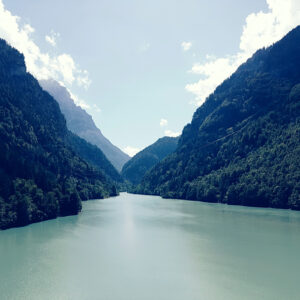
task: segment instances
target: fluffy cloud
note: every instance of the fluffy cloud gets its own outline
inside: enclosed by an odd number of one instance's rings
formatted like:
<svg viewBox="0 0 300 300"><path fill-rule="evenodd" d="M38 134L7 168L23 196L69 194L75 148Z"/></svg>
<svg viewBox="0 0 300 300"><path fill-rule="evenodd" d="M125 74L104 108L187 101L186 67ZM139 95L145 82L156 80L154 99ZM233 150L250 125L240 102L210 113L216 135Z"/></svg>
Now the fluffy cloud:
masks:
<svg viewBox="0 0 300 300"><path fill-rule="evenodd" d="M46 42L48 42L51 46L55 47L56 46L56 42L57 38L61 35L58 33L56 33L52 30L50 35L46 35L45 38Z"/></svg>
<svg viewBox="0 0 300 300"><path fill-rule="evenodd" d="M178 132L173 132L172 130L166 129L165 128L164 135L167 136L172 137L176 137L180 135L182 133ZM160 121L160 126L162 127L166 127L168 124L168 120L162 118Z"/></svg>
<svg viewBox="0 0 300 300"><path fill-rule="evenodd" d="M190 42L183 42L182 41L181 46L184 51L187 51L191 49L192 45L192 43Z"/></svg>
<svg viewBox="0 0 300 300"><path fill-rule="evenodd" d="M60 85L66 88L69 94L71 99L73 100L76 105L81 107L81 108L86 110L91 108L86 102L78 97L78 96L71 92L69 88L65 86L64 82L59 82Z"/></svg>
<svg viewBox="0 0 300 300"><path fill-rule="evenodd" d="M201 78L198 82L186 85L186 90L192 93L196 96L195 102L199 106L205 101L206 97L213 92L215 88L234 72L240 64L244 62L253 55L255 51L263 47L269 46L280 39L292 29L300 24L300 0L266 0L268 7L268 12L251 13L246 19L242 35L240 39L240 48L238 53L224 57L219 57L207 56L204 62L195 64L190 72L201 75Z"/></svg>
<svg viewBox="0 0 300 300"><path fill-rule="evenodd" d="M181 133L179 132L174 132L170 130L165 130L165 136L172 137L176 137L180 136Z"/></svg>
<svg viewBox="0 0 300 300"><path fill-rule="evenodd" d="M219 58L207 57L206 63L200 64L195 64L191 71L192 73L202 75L202 78L198 82L191 84L186 85L186 90L196 95L196 104L201 105L209 94L211 94L217 86L234 72L238 66L243 60L241 60L234 56L231 57L230 56L223 58Z"/></svg>
<svg viewBox="0 0 300 300"><path fill-rule="evenodd" d="M51 55L42 51L34 41L32 37L35 30L29 24L21 25L21 21L20 17L14 15L5 8L2 0L0 0L0 37L6 40L9 44L17 49L24 54L27 70L39 79L44 79L53 78L59 81L61 81L68 85L75 83L86 88L89 86L90 82L87 71L81 70L75 63L73 59L69 54ZM53 45L55 44L55 39L58 35L53 33L52 36L46 36L46 40Z"/></svg>
<svg viewBox="0 0 300 300"><path fill-rule="evenodd" d="M139 153L141 149L129 146L128 146L123 149L122 150L131 157L132 157L138 153L138 151Z"/></svg>
<svg viewBox="0 0 300 300"><path fill-rule="evenodd" d="M168 121L165 119L161 119L160 122L160 126L163 127L167 126L168 125Z"/></svg>

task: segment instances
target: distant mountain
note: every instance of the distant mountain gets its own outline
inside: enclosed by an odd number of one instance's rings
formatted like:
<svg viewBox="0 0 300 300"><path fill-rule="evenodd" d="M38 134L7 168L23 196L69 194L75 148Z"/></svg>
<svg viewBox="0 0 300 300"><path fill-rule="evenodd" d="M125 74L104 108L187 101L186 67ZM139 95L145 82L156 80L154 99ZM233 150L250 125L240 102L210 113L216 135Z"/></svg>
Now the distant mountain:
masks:
<svg viewBox="0 0 300 300"><path fill-rule="evenodd" d="M116 188L112 180L120 178L118 173L108 161L101 150L68 131L65 119L56 101L46 92L42 89L36 79L26 71L23 55L8 45L4 40L0 40L0 229L16 226L20 226L64 215L77 214L81 209L81 200L107 197L116 194Z"/></svg>
<svg viewBox="0 0 300 300"><path fill-rule="evenodd" d="M159 162L163 160L167 156L175 151L178 143L179 138L169 137L163 137L158 140L153 144L138 153L130 160L123 166L122 173L123 178L134 184L138 184L146 173Z"/></svg>
<svg viewBox="0 0 300 300"><path fill-rule="evenodd" d="M258 51L228 79L224 81L195 113L192 122L185 127L179 142L176 152L154 167L144 178L136 192L161 195L167 197L252 206L300 209L300 25L273 46Z"/></svg>
<svg viewBox="0 0 300 300"><path fill-rule="evenodd" d="M53 80L41 80L40 83L43 89L50 93L54 97L58 103L62 112L66 118L67 124L68 129L77 135L100 148L106 156L115 167L120 172L123 166L130 158L130 157L115 146L106 138L103 135L99 128L95 124L91 116L83 109L75 104L66 88L60 85L57 81Z"/></svg>

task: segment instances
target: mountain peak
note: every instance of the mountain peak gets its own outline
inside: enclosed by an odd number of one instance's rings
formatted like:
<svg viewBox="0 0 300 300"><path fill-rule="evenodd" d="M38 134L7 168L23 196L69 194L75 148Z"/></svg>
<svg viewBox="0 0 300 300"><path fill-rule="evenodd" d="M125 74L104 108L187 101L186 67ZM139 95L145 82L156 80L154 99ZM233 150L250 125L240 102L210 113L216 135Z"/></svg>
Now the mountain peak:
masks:
<svg viewBox="0 0 300 300"><path fill-rule="evenodd" d="M60 108L66 119L68 129L82 138L101 149L105 155L118 171L122 171L121 170L123 166L130 158L130 157L109 141L102 133L93 120L92 116L87 113L84 109L77 105L75 103L67 89L54 80L52 79L50 80L41 80L40 83L44 90L45 90L51 94L59 104Z"/></svg>

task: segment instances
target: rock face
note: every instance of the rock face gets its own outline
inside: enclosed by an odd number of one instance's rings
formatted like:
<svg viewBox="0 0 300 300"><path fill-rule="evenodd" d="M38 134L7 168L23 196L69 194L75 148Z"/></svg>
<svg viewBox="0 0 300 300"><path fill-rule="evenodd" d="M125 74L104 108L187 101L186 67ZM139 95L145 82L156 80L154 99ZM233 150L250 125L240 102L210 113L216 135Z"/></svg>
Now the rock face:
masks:
<svg viewBox="0 0 300 300"><path fill-rule="evenodd" d="M133 184L139 184L142 179L146 173L158 163L163 160L166 156L172 153L176 150L179 138L169 137L163 137L155 142L155 143L149 146L135 155L132 159L127 162L124 166L121 173L124 179L127 180Z"/></svg>
<svg viewBox="0 0 300 300"><path fill-rule="evenodd" d="M228 79L224 81L195 113L192 122L185 127L179 142L176 152L154 167L144 178L136 192L161 195L167 197L198 200L210 202L219 202L242 205L300 209L300 25L277 43L266 49L259 50Z"/></svg>
<svg viewBox="0 0 300 300"><path fill-rule="evenodd" d="M23 55L8 45L5 41L0 39L0 229L24 225L53 218L59 215L77 214L81 209L81 200L100 198L116 195L116 189L113 180L121 180L120 176L104 155L101 150L68 131L65 119L53 97L43 90L36 79L26 71Z"/></svg>
<svg viewBox="0 0 300 300"><path fill-rule="evenodd" d="M117 147L112 144L106 137L104 137L101 131L95 124L91 116L83 109L75 104L66 88L60 85L57 81L53 80L41 80L40 83L44 90L48 92L55 98L59 105L61 110L64 115L66 119L68 129L77 135L89 142L95 145L101 149L108 159L114 166L120 172L123 166L123 165L131 158Z"/></svg>

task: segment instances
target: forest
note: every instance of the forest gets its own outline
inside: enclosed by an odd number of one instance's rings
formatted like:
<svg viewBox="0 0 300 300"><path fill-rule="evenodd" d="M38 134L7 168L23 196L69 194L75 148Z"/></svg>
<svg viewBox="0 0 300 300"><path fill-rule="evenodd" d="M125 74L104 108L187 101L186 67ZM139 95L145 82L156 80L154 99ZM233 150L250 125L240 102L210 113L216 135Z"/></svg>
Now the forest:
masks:
<svg viewBox="0 0 300 300"><path fill-rule="evenodd" d="M153 167L167 156L172 153L176 150L179 138L177 137L164 137L157 140L156 142L139 152L124 165L121 173L124 179L128 181L129 185L128 184L129 191L132 188L130 184L134 185L139 184L142 179L148 171L152 169Z"/></svg>
<svg viewBox="0 0 300 300"><path fill-rule="evenodd" d="M26 71L23 55L8 45L4 40L0 40L0 155L1 159L0 170L0 229L23 225L65 215L76 214L81 210L81 200L101 198L117 195L116 182L122 182L121 177L99 149L87 143L67 130L65 119L61 112L57 103L47 92L43 91L36 79Z"/></svg>
<svg viewBox="0 0 300 300"><path fill-rule="evenodd" d="M225 80L195 113L192 122L184 128L177 150L147 173L140 184L135 189L136 193L160 195L167 198L176 198L252 206L300 209L300 68L295 62L300 62L300 25L281 40L268 48L259 50L229 78Z"/></svg>

